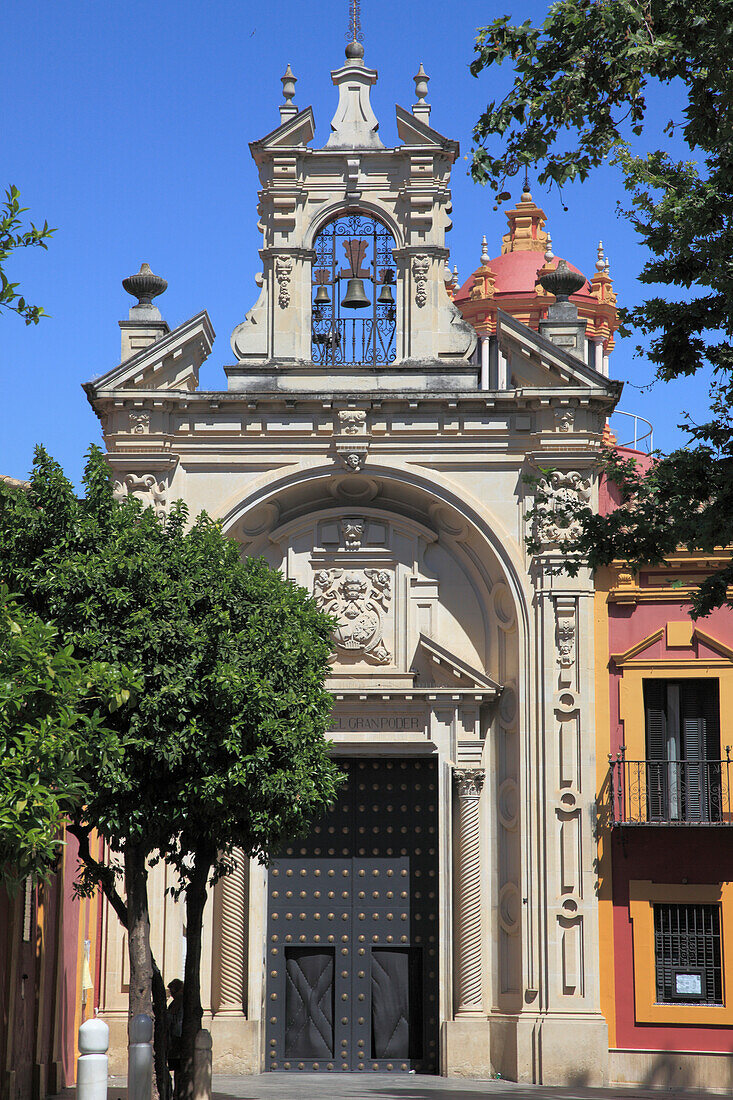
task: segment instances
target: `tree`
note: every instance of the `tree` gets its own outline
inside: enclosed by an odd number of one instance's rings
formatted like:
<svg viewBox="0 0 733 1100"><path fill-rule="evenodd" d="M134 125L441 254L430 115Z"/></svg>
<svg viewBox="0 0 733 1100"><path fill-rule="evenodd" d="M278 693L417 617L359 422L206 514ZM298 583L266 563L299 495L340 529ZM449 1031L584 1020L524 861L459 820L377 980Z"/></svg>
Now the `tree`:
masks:
<svg viewBox="0 0 733 1100"><path fill-rule="evenodd" d="M684 416L691 443L643 469L607 451L602 464L621 492L620 507L608 517L593 517L587 509L578 513L583 531L573 548L595 567L623 557L634 566L659 562L680 546L704 552L733 544L733 345L733 77L729 62L733 38L733 0L642 0L558 0L541 25L512 25L505 15L479 31L471 70L475 74L508 60L515 66L514 84L502 101L490 103L475 127L472 173L475 180L502 189L507 176L524 164L537 164L539 183L557 184L584 179L607 158L620 169L631 204L624 212L650 253L639 280L670 289L669 298L653 294L634 307L621 310L622 330L650 338L648 347L635 349L650 358L661 381L694 374L706 367L713 371L709 419L699 425ZM665 149L642 147L647 134L647 92L660 86L682 88L688 100L679 117L669 118L664 132L681 135L691 152L690 159L675 161ZM733 575L732 562L706 580L692 601L694 618L724 603ZM488 147L494 134L503 140L498 154Z"/></svg>
<svg viewBox="0 0 733 1100"><path fill-rule="evenodd" d="M0 775L0 879L11 891L27 876L46 880L56 868L63 846L63 827L92 797L93 783L100 772L117 767L122 755L121 744L115 732L103 724L105 715L128 701L137 684L127 670L102 662L80 663L73 655L73 646L62 643L55 627L17 605L4 585L0 587L0 757L4 763Z"/></svg>
<svg viewBox="0 0 733 1100"><path fill-rule="evenodd" d="M20 193L14 185L10 185L5 194L5 200L0 206L0 310L11 310L24 318L26 325L37 324L41 317L46 315L43 307L30 305L18 290L19 284L10 282L5 273L5 262L15 250L30 247L47 248L47 240L56 230L49 227L47 220L40 229L31 223L29 229L23 229L21 216L28 209L20 206Z"/></svg>
<svg viewBox="0 0 733 1100"><path fill-rule="evenodd" d="M204 513L187 529L186 508L178 502L163 521L136 499L114 500L108 467L100 450L92 447L84 478L85 496L79 501L58 465L39 449L28 491L0 488L0 577L10 580L24 606L42 617L52 617L81 662L100 660L132 670L141 689L108 719L124 747L121 764L92 795L70 825L86 865L84 886L101 885L127 929L130 955L130 1013L149 1011L153 999L158 1022L165 1007L165 990L150 953L146 861L161 857L174 867L186 905L187 947L184 981L183 1096L191 1095L194 1041L201 1024L200 977L201 928L208 885L231 870L234 849L265 861L290 837L302 833L333 798L340 777L325 740L331 700L324 688L332 625L306 593L259 560L241 560L237 547ZM124 859L126 896L123 900L115 876L92 859L87 838L94 827ZM161 1094L166 1081L162 1027L156 1027L156 1063Z"/></svg>

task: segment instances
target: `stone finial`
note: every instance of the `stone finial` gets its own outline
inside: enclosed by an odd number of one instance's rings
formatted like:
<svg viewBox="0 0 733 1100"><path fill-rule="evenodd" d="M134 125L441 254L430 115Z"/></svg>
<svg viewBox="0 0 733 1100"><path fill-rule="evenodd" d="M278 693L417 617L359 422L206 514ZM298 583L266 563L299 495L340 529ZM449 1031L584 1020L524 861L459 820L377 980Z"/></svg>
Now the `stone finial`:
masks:
<svg viewBox="0 0 733 1100"><path fill-rule="evenodd" d="M421 61L418 71L413 78L415 83L415 93L418 101L412 106L412 112L415 117L427 124L429 123L431 108L425 98L428 92L428 83L430 78L425 72Z"/></svg>
<svg viewBox="0 0 733 1100"><path fill-rule="evenodd" d="M606 262L604 254L603 245L602 241L599 241L597 253L597 260L595 266L597 271L600 272L604 271L606 267Z"/></svg>
<svg viewBox="0 0 733 1100"><path fill-rule="evenodd" d="M430 78L425 72L421 61L417 74L414 75L415 88L415 92L417 99L420 104L424 104L428 89L428 83Z"/></svg>
<svg viewBox="0 0 733 1100"><path fill-rule="evenodd" d="M362 60L364 56L364 47L362 43L354 39L346 46L345 53L347 60L351 62L358 62Z"/></svg>
<svg viewBox="0 0 733 1100"><path fill-rule="evenodd" d="M544 255L545 265L550 266L554 258L554 254L552 250L552 240L551 236L548 231L547 236L546 245L546 249Z"/></svg>
<svg viewBox="0 0 733 1100"><path fill-rule="evenodd" d="M152 300L167 289L168 284L165 279L153 273L147 263L143 263L138 273L123 280L122 285L126 292L139 300L129 309L128 320L119 322L121 331L121 362L125 361L132 355L169 332L169 327L163 319L159 310Z"/></svg>
<svg viewBox="0 0 733 1100"><path fill-rule="evenodd" d="M486 234L482 238L481 261L482 265L488 265L490 261L488 250Z"/></svg>
<svg viewBox="0 0 733 1100"><path fill-rule="evenodd" d="M283 95L287 105L291 105L295 92L295 85L297 81L297 77L292 72L290 64L288 63L284 75L280 78L283 85Z"/></svg>
<svg viewBox="0 0 733 1100"><path fill-rule="evenodd" d="M279 107L281 119L283 123L298 113L298 109L292 101L295 94L295 85L297 81L297 77L293 74L289 62L282 77L280 78L283 85L283 95L286 102Z"/></svg>
<svg viewBox="0 0 733 1100"><path fill-rule="evenodd" d="M138 273L123 279L122 284L126 292L138 299L137 304L130 309L130 319L136 319L140 318L161 320L161 314L151 299L163 293L167 288L168 284L165 279L154 274L147 263L143 263Z"/></svg>
<svg viewBox="0 0 733 1100"><path fill-rule="evenodd" d="M454 265L453 274L453 281L452 279L454 289L456 290L460 287L460 283L458 270L457 265Z"/></svg>

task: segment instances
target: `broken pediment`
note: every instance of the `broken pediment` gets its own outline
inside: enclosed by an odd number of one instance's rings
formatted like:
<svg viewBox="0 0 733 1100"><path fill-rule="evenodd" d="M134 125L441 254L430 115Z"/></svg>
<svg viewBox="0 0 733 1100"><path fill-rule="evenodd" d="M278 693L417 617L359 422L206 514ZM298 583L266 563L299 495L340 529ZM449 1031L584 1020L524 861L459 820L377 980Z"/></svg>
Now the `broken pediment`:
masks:
<svg viewBox="0 0 733 1100"><path fill-rule="evenodd" d="M307 107L291 117L261 139L250 143L250 148L254 161L259 164L262 158L262 154L280 149L298 148L307 145L313 138L315 134L315 125L313 112L311 107Z"/></svg>
<svg viewBox="0 0 733 1100"><path fill-rule="evenodd" d="M100 375L83 386L91 400L102 391L117 390L179 390L194 391L198 385L199 368L211 352L215 334L208 313L204 310L104 374Z"/></svg>
<svg viewBox="0 0 733 1100"><path fill-rule="evenodd" d="M441 149L454 159L459 156L459 143L453 139L447 138L431 127L412 113L399 105L395 105L398 134L404 146L429 146Z"/></svg>

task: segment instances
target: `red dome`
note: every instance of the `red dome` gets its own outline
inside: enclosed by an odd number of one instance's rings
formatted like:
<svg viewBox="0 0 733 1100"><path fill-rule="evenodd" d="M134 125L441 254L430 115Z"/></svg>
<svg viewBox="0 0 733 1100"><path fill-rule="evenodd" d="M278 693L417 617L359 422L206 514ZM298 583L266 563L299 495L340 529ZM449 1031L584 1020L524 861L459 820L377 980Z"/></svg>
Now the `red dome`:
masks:
<svg viewBox="0 0 733 1100"><path fill-rule="evenodd" d="M538 270L544 266L545 260L542 251L510 251L490 260L489 266L496 276L494 296L499 299L509 296L526 295L534 297ZM468 298L474 281L472 274L454 296L454 301L460 301ZM571 298L591 299L590 284L586 281L585 286ZM583 274L574 265L568 262L570 270Z"/></svg>

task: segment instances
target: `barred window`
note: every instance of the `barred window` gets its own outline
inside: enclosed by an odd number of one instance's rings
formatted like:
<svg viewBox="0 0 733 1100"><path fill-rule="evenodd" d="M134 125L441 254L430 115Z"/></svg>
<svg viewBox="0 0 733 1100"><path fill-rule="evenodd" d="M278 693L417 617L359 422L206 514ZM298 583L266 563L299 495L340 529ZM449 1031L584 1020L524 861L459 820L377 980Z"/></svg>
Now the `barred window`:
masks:
<svg viewBox="0 0 733 1100"><path fill-rule="evenodd" d="M720 1005L724 1004L721 957L720 906L714 905L654 904L656 979L656 1003L694 1003Z"/></svg>

